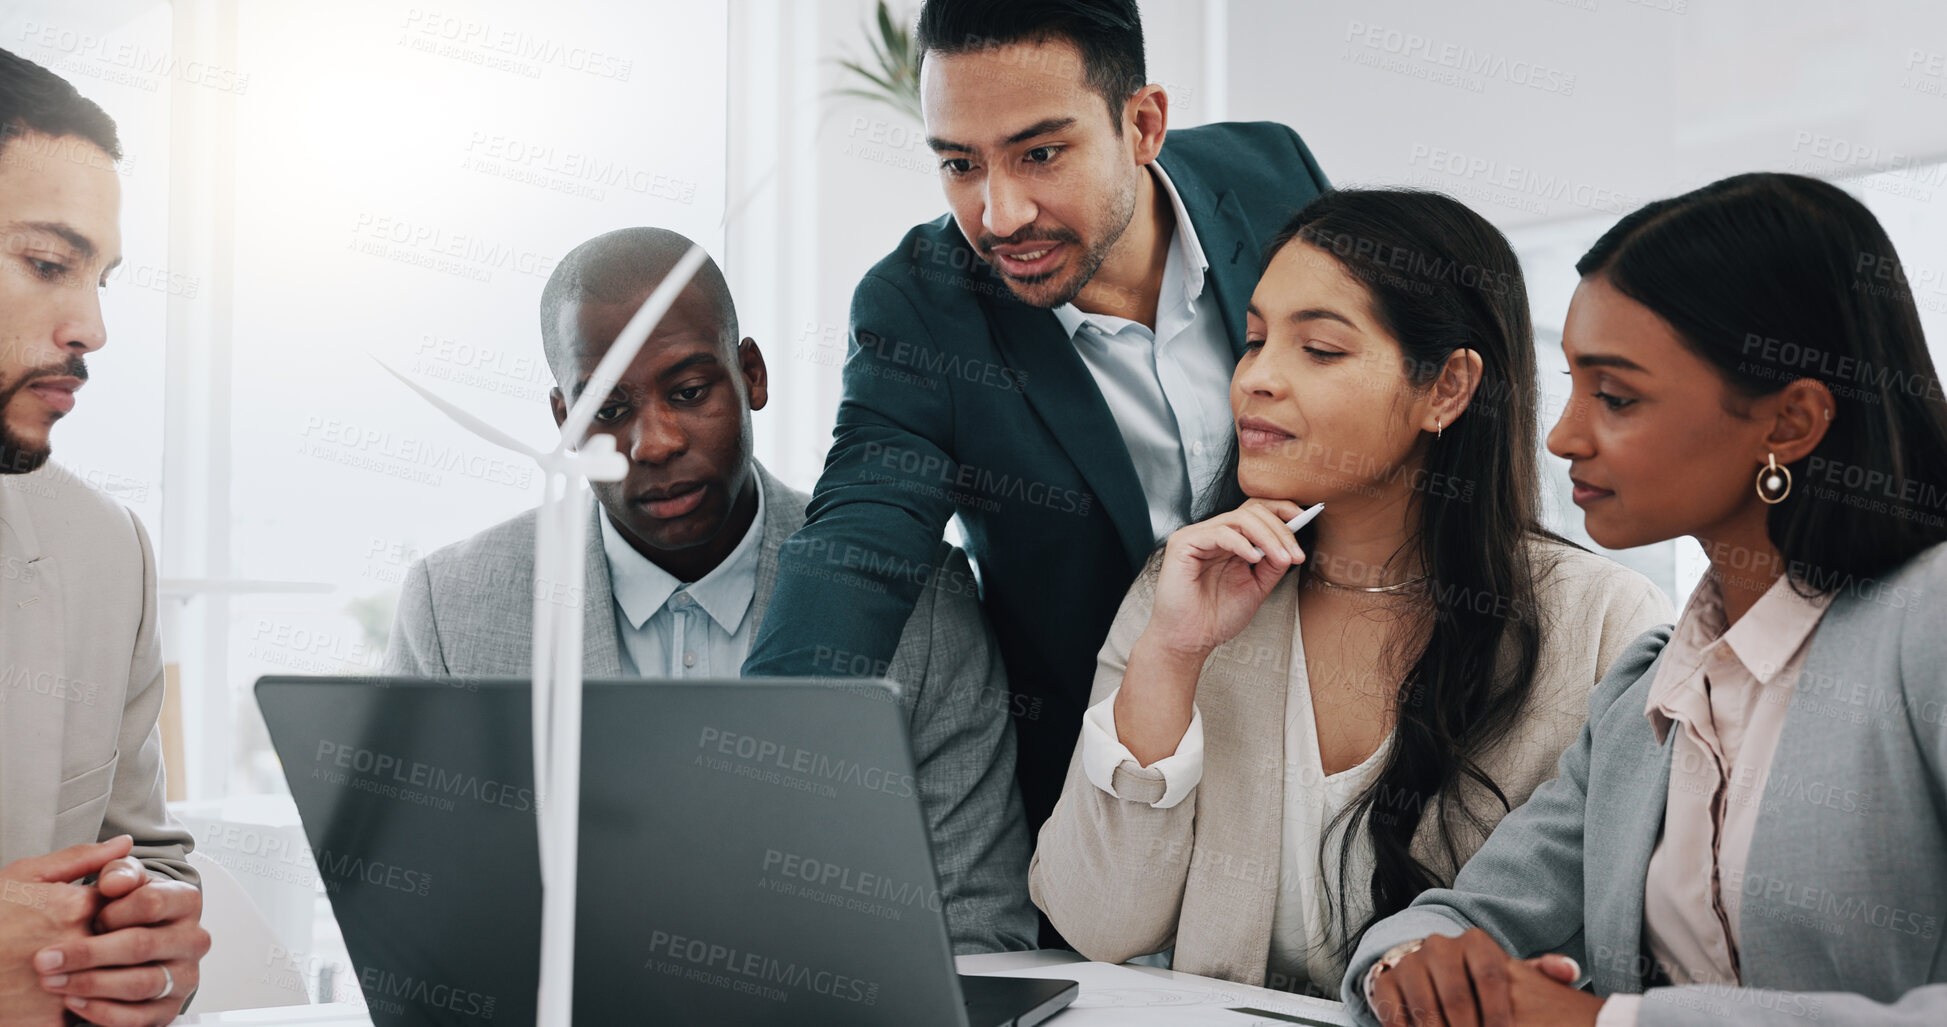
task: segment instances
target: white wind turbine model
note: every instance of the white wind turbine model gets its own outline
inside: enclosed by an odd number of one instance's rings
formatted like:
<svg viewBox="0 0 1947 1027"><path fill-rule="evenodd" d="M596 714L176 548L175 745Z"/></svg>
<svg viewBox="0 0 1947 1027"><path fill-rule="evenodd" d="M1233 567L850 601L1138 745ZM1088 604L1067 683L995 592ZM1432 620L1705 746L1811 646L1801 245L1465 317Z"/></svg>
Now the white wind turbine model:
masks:
<svg viewBox="0 0 1947 1027"><path fill-rule="evenodd" d="M536 525L532 662L533 740L543 897L537 1025L567 1027L572 1013L582 727L582 690L584 550L587 519L585 482L622 480L628 463L607 434L583 440L593 417L660 320L709 255L701 246L692 245L637 311L608 350L564 418L556 448L543 454L424 388L380 361L380 365L462 426L495 445L530 456L543 472L544 493Z"/></svg>

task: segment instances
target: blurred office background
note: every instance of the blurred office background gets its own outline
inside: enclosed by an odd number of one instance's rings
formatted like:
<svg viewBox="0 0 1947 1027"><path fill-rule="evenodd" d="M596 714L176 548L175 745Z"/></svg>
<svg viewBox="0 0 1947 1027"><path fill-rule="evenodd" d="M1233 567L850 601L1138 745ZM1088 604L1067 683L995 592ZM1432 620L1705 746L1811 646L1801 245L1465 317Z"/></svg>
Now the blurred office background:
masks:
<svg viewBox="0 0 1947 1027"><path fill-rule="evenodd" d="M870 59L875 0L486 0L435 5L394 0L30 0L0 5L0 45L60 72L117 118L123 137L125 262L104 294L111 337L76 413L56 431L57 461L138 511L158 539L183 746L172 793L196 801L284 790L248 688L263 673L372 673L382 653L397 585L412 559L535 504L532 467L463 433L382 371L381 360L539 446L552 434L536 326L538 295L555 262L581 240L622 225L665 225L703 242L729 272L745 329L769 356L773 401L755 420L759 458L788 482L809 489L831 438L852 285L910 226L945 210L918 121L892 106L835 92L860 84L837 60ZM1898 244L1940 361L1947 338L1947 7L1934 0L1816 3L1805 0L1146 0L1150 79L1167 86L1173 127L1236 119L1276 119L1300 131L1335 184L1412 184L1453 193L1500 225L1522 255L1535 314L1549 425L1561 408L1559 333L1580 252L1615 219L1642 202L1747 169L1793 170L1837 180L1877 212ZM1672 544L1619 554L1682 599L1702 567L1694 547ZM1549 458L1551 523L1581 538L1560 462ZM917 0L892 0L903 25Z"/></svg>

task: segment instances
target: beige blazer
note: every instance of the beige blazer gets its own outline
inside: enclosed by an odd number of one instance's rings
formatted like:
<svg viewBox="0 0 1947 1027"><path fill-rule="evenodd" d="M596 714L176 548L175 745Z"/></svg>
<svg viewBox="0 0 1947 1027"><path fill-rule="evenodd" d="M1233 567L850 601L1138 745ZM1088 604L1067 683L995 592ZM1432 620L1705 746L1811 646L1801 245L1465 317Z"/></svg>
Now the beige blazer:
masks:
<svg viewBox="0 0 1947 1027"><path fill-rule="evenodd" d="M0 864L128 832L135 838L135 854L157 875L200 883L186 858L194 840L166 811L158 716L164 692L158 629L155 561L148 537L135 515L51 462L32 474L0 476Z"/></svg>
<svg viewBox="0 0 1947 1027"><path fill-rule="evenodd" d="M1071 759L1062 797L1041 830L1030 868L1030 895L1068 941L1090 959L1117 962L1172 947L1175 969L1256 985L1264 983L1278 886L1284 809L1284 718L1288 690L1306 687L1302 657L1297 659L1298 574L1279 582L1245 630L1210 656L1198 681L1196 699L1205 727L1204 774L1189 796L1167 810L1148 806L1164 794L1161 774L1126 761L1114 774L1119 800L1087 780L1077 755ZM1590 694L1613 658L1647 628L1673 620L1672 603L1650 580L1607 559L1557 543L1535 541L1542 636L1536 682L1521 725L1479 762L1516 807L1555 772L1558 756L1574 742L1586 716ZM1128 654L1149 620L1157 574L1154 563L1131 586L1100 652L1089 704L1104 700L1121 682ZM1431 818L1423 820L1413 842L1415 856L1450 880L1454 872ZM1505 814L1487 789L1468 782L1461 800L1491 828ZM1464 862L1486 838L1460 822L1455 829Z"/></svg>

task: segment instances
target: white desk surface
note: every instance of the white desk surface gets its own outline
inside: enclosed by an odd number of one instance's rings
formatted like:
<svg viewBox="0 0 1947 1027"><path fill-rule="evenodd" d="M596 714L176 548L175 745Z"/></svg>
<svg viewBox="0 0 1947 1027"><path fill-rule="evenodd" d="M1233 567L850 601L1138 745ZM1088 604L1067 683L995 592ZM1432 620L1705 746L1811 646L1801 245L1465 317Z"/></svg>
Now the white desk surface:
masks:
<svg viewBox="0 0 1947 1027"><path fill-rule="evenodd" d="M1230 1012L1230 1007L1239 1006L1305 1016L1329 1024L1344 1023L1337 1003L1299 997L1266 989L1151 967L1086 963L1078 954L1064 950L1040 950L957 957L956 964L961 973L1061 977L1066 966L1072 975L1084 978L1082 994L1074 1006L1047 1022L1058 1027L1088 1027L1097 1023L1113 1027L1141 1024L1233 1024L1237 1027L1277 1027L1290 1022ZM372 1027L363 1006L354 1002L191 1015L175 1022L187 1025L287 1025L291 1027ZM1148 987L1117 986L1130 970L1157 979L1162 986Z"/></svg>
<svg viewBox="0 0 1947 1027"><path fill-rule="evenodd" d="M190 1025L290 1025L294 1027L373 1027L362 1003L332 1003L327 1004L282 1007L203 1014L192 1014L178 1018L173 1024Z"/></svg>

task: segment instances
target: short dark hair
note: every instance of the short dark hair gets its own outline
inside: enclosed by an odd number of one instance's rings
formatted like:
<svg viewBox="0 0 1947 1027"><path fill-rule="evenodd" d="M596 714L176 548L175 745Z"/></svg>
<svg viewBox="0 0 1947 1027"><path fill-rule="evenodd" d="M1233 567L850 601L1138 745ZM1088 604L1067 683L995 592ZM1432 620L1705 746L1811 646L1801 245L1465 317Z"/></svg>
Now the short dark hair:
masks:
<svg viewBox="0 0 1947 1027"><path fill-rule="evenodd" d="M120 160L122 155L115 123L96 103L80 95L70 83L40 65L0 48L0 150L17 137L33 132L59 137L75 136L94 144L114 160Z"/></svg>
<svg viewBox="0 0 1947 1027"><path fill-rule="evenodd" d="M1947 540L1947 482L1924 480L1947 472L1947 406L1943 406L1941 381L1928 351L1911 285L1883 228L1864 204L1831 183L1790 173L1747 173L1727 178L1679 196L1650 203L1618 221L1575 265L1580 276L1599 276L1668 323L1688 349L1712 366L1734 396L1763 397L1801 378L1821 381L1833 395L1838 412L1813 452L1788 467L1798 485L1767 513L1767 533L1800 592L1833 592L1887 572L1931 545ZM1824 488L1835 469L1843 482L1885 483L1890 502L1857 503L1873 487Z"/></svg>
<svg viewBox="0 0 1947 1027"><path fill-rule="evenodd" d="M1116 134L1121 135L1123 104L1147 83L1141 22L1136 0L925 0L918 17L915 40L922 62L929 51L949 55L975 52L1016 43L1039 43L1054 38L1066 39L1080 51L1087 84L1104 97Z"/></svg>
<svg viewBox="0 0 1947 1027"><path fill-rule="evenodd" d="M693 244L691 240L679 233L662 228L636 227L612 231L579 244L558 264L543 290L540 307L540 325L546 361L565 393L576 377L558 328L561 310L569 300L592 299L600 303L624 303L663 279ZM728 284L714 260L706 259L696 272L687 288L701 289L715 307L722 339L733 353L739 340L739 324Z"/></svg>

